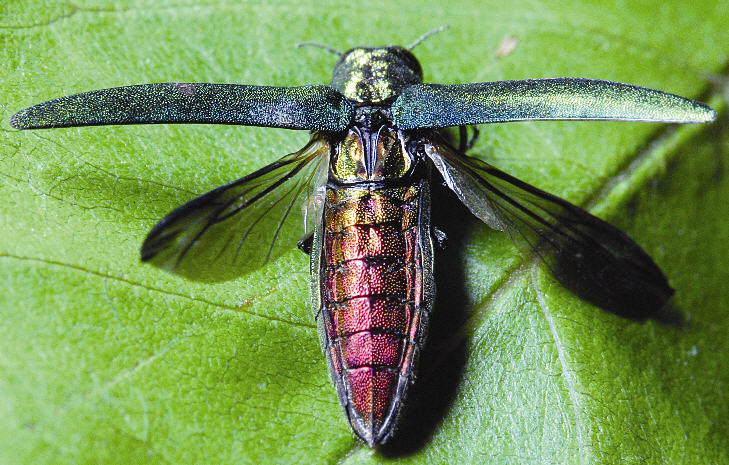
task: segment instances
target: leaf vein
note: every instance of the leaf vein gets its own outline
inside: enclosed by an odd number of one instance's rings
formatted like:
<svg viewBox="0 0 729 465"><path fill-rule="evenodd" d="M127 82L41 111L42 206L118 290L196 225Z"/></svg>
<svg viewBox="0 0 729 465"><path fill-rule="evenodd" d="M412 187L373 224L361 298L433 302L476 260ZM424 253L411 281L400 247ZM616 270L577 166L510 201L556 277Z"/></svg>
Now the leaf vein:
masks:
<svg viewBox="0 0 729 465"><path fill-rule="evenodd" d="M124 283L151 291L185 299L225 310L244 313L252 316L282 323L295 327L312 328L316 328L313 324L294 321L254 312L246 309L255 303L264 299L273 293L271 292L263 295L248 299L236 306L229 305L183 294L161 288L151 286L125 278L98 271L85 268L81 266L50 259L15 255L7 252L0 252L0 257L13 259L23 261L28 261L68 268L105 279L109 279Z"/></svg>
<svg viewBox="0 0 729 465"><path fill-rule="evenodd" d="M583 419L579 407L579 400L574 379L565 352L565 346L557 329L555 322L548 305L538 284L537 276L538 268L533 266L532 279L532 286L535 292L540 307L544 316L548 323L563 373L563 377L566 381L567 389L573 409L581 464L587 463L590 452L584 436L583 425Z"/></svg>

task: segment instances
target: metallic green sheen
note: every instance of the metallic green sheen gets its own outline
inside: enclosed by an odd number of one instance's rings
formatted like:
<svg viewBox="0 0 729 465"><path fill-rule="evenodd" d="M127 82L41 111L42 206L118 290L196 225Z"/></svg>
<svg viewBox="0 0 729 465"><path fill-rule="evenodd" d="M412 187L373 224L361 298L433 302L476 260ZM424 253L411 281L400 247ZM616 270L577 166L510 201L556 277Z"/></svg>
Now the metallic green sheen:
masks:
<svg viewBox="0 0 729 465"><path fill-rule="evenodd" d="M176 123L203 123L262 126L280 128L331 131L343 131L349 126L354 111L351 105L340 93L328 86L275 87L226 84L158 83L120 87L93 91L54 99L22 110L11 118L11 124L17 129L31 129L94 125Z"/></svg>
<svg viewBox="0 0 729 465"><path fill-rule="evenodd" d="M362 47L349 50L340 58L334 69L331 86L353 101L365 103L379 103L394 98L411 85L422 82L422 69L414 55L408 50L399 46L390 46L386 47Z"/></svg>
<svg viewBox="0 0 729 465"><path fill-rule="evenodd" d="M580 78L554 78L491 82L457 85L422 84L414 85L404 90L391 106L395 124L401 129L431 128L490 123L533 120L610 120L689 123L703 123L712 121L717 114L711 108L697 101L652 89L610 81Z"/></svg>

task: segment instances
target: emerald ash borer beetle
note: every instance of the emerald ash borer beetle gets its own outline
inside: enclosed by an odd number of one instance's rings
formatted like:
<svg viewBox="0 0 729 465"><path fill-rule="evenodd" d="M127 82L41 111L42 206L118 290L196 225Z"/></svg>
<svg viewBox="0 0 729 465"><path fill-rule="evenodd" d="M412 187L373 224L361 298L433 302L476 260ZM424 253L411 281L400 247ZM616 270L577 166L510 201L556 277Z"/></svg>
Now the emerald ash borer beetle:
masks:
<svg viewBox="0 0 729 465"><path fill-rule="evenodd" d="M453 85L423 84L421 66L411 50L420 40L410 46L358 47L339 54L330 85L279 87L228 84L156 83L98 90L54 99L22 110L11 118L12 127L26 129L103 125L181 123L246 125L311 131L311 140L301 149L235 181L193 199L168 214L149 232L141 248L141 259L183 274L210 266L230 268L268 259L274 247L292 247L296 241L282 234L284 223L303 212L313 232L300 241L300 247L310 254L311 304L319 329L321 343L343 410L355 434L370 446L386 442L392 435L422 346L435 296L433 273L434 230L431 226L430 181L434 170L474 215L491 227L506 232L517 245L539 257L561 282L599 305L619 313L627 304L646 314L663 306L674 293L663 274L646 252L621 231L568 202L525 183L464 152L470 147L466 126L532 120L610 120L706 124L716 118L713 109L699 102L656 90L610 81L579 78L530 79ZM459 127L461 142L452 144L440 128ZM269 240L263 248L251 238L263 235Z"/></svg>

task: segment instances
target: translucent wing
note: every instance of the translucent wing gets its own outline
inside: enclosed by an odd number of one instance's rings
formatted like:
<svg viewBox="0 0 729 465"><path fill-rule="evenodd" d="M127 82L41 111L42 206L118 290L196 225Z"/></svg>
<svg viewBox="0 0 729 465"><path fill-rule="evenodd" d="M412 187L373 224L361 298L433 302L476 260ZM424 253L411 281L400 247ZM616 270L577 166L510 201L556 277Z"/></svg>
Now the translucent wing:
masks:
<svg viewBox="0 0 729 465"><path fill-rule="evenodd" d="M302 203L315 192L319 166L327 166L329 143L315 136L305 147L249 175L193 199L168 214L150 231L141 249L141 259L195 280L216 281L231 279L264 263L271 258L293 247L303 231ZM283 227L292 217L301 220L300 228Z"/></svg>
<svg viewBox="0 0 729 465"><path fill-rule="evenodd" d="M392 105L393 118L400 129L432 128L503 122L533 120L609 120L688 123L704 123L712 121L717 114L709 107L700 102L660 91L618 82L580 78L552 78L489 82L457 85L417 84L405 89Z"/></svg>
<svg viewBox="0 0 729 465"><path fill-rule="evenodd" d="M347 128L353 114L353 109L344 96L329 86L276 87L228 84L181 83L156 83L97 90L59 98L38 104L20 111L11 118L10 124L19 129L29 129L118 124L199 123L246 125L326 131L339 131Z"/></svg>
<svg viewBox="0 0 729 465"><path fill-rule="evenodd" d="M447 184L474 214L492 227L505 231L521 249L537 254L547 265L554 276L566 287L587 300L614 313L637 319L643 319L661 311L673 293L664 275L648 254L623 232L570 203L521 181L481 161L458 152L437 138L434 143L426 146L426 152L442 175Z"/></svg>

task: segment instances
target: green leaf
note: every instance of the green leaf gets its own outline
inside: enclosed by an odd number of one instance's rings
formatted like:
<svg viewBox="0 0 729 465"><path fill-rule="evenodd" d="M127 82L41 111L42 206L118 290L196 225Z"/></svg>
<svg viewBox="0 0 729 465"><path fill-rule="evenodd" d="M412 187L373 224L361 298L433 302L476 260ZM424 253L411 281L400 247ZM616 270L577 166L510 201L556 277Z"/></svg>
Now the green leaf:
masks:
<svg viewBox="0 0 729 465"><path fill-rule="evenodd" d="M582 302L517 254L506 238L456 211L445 214L462 221L441 225L450 237L448 250L437 264L439 299L426 352L397 436L389 446L373 453L352 437L330 383L308 306L307 258L296 251L234 281L213 284L188 281L138 262L138 251L146 233L161 216L193 196L241 176L305 144L307 134L292 131L218 126L145 126L16 131L7 122L16 110L51 98L94 89L150 82L226 82L266 85L327 84L336 57L317 48L293 49L296 42L317 41L342 50L357 45L405 44L442 23L452 27L415 48L428 82L457 83L573 75L629 82L721 104L708 81L727 67L729 5L722 1L676 2L462 2L459 6L443 2L159 2L6 2L0 15L0 62L5 64L0 91L0 211L0 463L348 463L393 462L432 463L726 463L729 459L728 353L729 303L728 141L726 116L712 126L673 127L635 123L549 122L483 126L474 153L510 173L587 208L629 232L659 262L677 291L676 303L686 318L685 326L625 320ZM516 49L502 58L495 53L501 40L516 38Z"/></svg>

